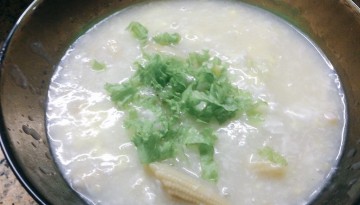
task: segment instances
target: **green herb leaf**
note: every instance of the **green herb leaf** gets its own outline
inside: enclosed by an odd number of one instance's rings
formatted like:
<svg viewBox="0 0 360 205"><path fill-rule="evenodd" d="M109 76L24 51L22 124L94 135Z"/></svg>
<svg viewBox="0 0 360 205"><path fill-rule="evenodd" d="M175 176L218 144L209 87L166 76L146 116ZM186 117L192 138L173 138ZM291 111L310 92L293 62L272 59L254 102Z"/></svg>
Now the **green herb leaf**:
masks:
<svg viewBox="0 0 360 205"><path fill-rule="evenodd" d="M159 34L153 37L153 39L156 43L164 46L175 45L179 43L181 39L181 38L180 34L176 33L174 33L170 34L166 32L166 33Z"/></svg>
<svg viewBox="0 0 360 205"><path fill-rule="evenodd" d="M167 120L164 118L162 119L158 119L155 121L144 120L138 121L137 125L137 129L135 130L135 134L132 140L137 148L138 150L139 156L142 163L147 164L152 162L159 161L169 158L174 157L177 144L176 141L175 136L171 134L173 131L168 129L170 128Z"/></svg>
<svg viewBox="0 0 360 205"><path fill-rule="evenodd" d="M187 61L189 65L189 66L197 68L203 66L203 63L209 61L210 57L209 51L207 50L205 50L201 53L195 52L189 53L189 55Z"/></svg>
<svg viewBox="0 0 360 205"><path fill-rule="evenodd" d="M200 162L202 170L202 178L212 181L216 182L218 179L218 168L216 163L214 159L214 147L212 146L202 144L200 145L199 146L200 158Z"/></svg>
<svg viewBox="0 0 360 205"><path fill-rule="evenodd" d="M266 146L259 150L258 151L259 156L272 163L283 166L287 166L288 163L287 162L285 158L281 155L272 149L271 147Z"/></svg>
<svg viewBox="0 0 360 205"><path fill-rule="evenodd" d="M93 60L92 63L92 69L96 71L100 71L105 70L106 66L105 64L100 62L96 60Z"/></svg>
<svg viewBox="0 0 360 205"><path fill-rule="evenodd" d="M129 83L117 84L111 84L107 83L105 86L105 88L110 95L111 96L111 100L117 104L119 108L123 108L131 102L134 98L138 91L137 88Z"/></svg>
<svg viewBox="0 0 360 205"><path fill-rule="evenodd" d="M214 145L216 141L217 138L213 131L209 128L205 128L200 131L200 132L194 128L188 128L187 130L186 128L185 140L185 144L189 146L195 146L198 148L200 157L200 162L202 170L202 178L212 181L217 181L218 179L218 175L217 164L214 159Z"/></svg>
<svg viewBox="0 0 360 205"><path fill-rule="evenodd" d="M134 37L140 41L142 45L143 44L146 43L146 42L148 38L148 29L138 22L132 22L128 25L127 30L129 30L133 36Z"/></svg>

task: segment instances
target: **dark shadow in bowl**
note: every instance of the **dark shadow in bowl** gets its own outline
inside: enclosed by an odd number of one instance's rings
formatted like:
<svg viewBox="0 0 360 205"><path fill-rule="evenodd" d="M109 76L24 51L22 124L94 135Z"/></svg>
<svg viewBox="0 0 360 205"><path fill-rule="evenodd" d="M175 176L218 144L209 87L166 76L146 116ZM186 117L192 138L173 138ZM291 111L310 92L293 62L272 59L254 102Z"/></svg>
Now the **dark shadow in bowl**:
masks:
<svg viewBox="0 0 360 205"><path fill-rule="evenodd" d="M41 204L80 204L84 203L76 193L72 191L62 177L53 161L48 145L45 127L45 114L46 98L50 79L59 61L70 44L80 35L97 22L116 11L139 1L103 0L54 0L50 1L35 1L27 10L13 30L5 45L6 50L5 55L1 57L1 110L2 114L1 135L2 147L7 158L16 175L31 194ZM245 0L245 2L264 8L282 17L299 28L315 42L330 60L341 80L347 101L348 115L346 140L338 168L327 185L311 204L356 204L360 196L360 155L356 152L360 151L360 12L356 5L347 0L331 1L322 1L304 0L300 1L282 0L265 1L261 0Z"/></svg>

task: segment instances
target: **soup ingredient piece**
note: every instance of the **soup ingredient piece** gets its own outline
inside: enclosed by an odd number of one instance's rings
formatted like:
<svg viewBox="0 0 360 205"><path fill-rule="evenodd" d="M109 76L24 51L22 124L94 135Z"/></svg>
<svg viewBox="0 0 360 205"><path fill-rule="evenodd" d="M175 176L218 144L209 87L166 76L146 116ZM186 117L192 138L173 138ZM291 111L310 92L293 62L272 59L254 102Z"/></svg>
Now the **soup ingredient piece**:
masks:
<svg viewBox="0 0 360 205"><path fill-rule="evenodd" d="M338 124L340 120L338 116L335 113L331 112L326 112L325 114L324 112L324 117L330 125L334 125L333 126Z"/></svg>
<svg viewBox="0 0 360 205"><path fill-rule="evenodd" d="M153 39L156 43L164 46L175 45L179 43L181 39L181 38L180 34L176 33L168 34L170 33L164 32L166 33L159 34L153 37Z"/></svg>
<svg viewBox="0 0 360 205"><path fill-rule="evenodd" d="M266 101L262 101L260 100L258 101L257 101L250 107L245 111L248 118L250 124L257 125L264 121L263 115L267 112L268 104Z"/></svg>
<svg viewBox="0 0 360 205"><path fill-rule="evenodd" d="M200 132L196 129L192 127L186 128L188 127L184 127L184 131L186 132L184 139L187 146L197 146L200 156L200 163L202 170L202 178L204 179L208 179L212 181L217 181L218 177L218 172L217 170L218 168L214 158L214 145L217 139L217 138L213 131L209 128L205 128L200 131L202 132Z"/></svg>
<svg viewBox="0 0 360 205"><path fill-rule="evenodd" d="M259 161L261 162L256 162L250 163L250 166L254 171L263 176L275 178L280 178L284 176L285 176L287 168L286 166L283 166L264 161Z"/></svg>
<svg viewBox="0 0 360 205"><path fill-rule="evenodd" d="M134 134L131 139L137 149L141 163L148 164L153 162L160 161L170 158L175 157L176 153L179 148L180 139L176 136L179 136L181 131L179 126L172 121L169 116L165 115L160 108L149 108L152 110L146 110L149 116L140 116L143 114L131 109L128 117L125 122L125 126Z"/></svg>
<svg viewBox="0 0 360 205"><path fill-rule="evenodd" d="M275 164L276 165L283 166L287 166L288 164L285 158L281 155L272 149L271 147L266 146L259 150L258 151L259 156L268 161Z"/></svg>
<svg viewBox="0 0 360 205"><path fill-rule="evenodd" d="M116 84L111 84L107 83L105 84L105 88L110 95L111 97L112 102L114 102L117 106L118 107L124 109L128 108L128 104L133 101L133 98L138 95L138 90L136 86L130 82L126 82L128 83Z"/></svg>
<svg viewBox="0 0 360 205"><path fill-rule="evenodd" d="M153 163L149 165L149 169L152 171L155 176L161 183L166 191L171 195L192 203L198 204L211 205L226 205L228 204L227 200L212 188L210 184L206 184L206 182L195 178L188 175L168 165L160 163Z"/></svg>
<svg viewBox="0 0 360 205"><path fill-rule="evenodd" d="M93 60L92 63L92 69L96 71L101 71L106 69L106 64L98 61L97 60Z"/></svg>
<svg viewBox="0 0 360 205"><path fill-rule="evenodd" d="M127 28L136 39L140 41L141 44L145 44L147 42L148 36L148 29L138 22L131 22Z"/></svg>
<svg viewBox="0 0 360 205"><path fill-rule="evenodd" d="M202 178L207 179L209 179L213 181L217 181L218 177L218 170L217 172L218 167L215 161L214 156L214 145L209 145L199 144L198 147L200 155L200 162L202 169Z"/></svg>

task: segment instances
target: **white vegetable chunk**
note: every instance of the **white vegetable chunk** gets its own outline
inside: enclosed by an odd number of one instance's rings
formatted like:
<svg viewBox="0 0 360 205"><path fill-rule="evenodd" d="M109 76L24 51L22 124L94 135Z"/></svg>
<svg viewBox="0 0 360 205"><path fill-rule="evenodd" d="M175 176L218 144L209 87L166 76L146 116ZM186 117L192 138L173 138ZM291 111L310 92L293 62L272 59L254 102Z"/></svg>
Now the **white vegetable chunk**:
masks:
<svg viewBox="0 0 360 205"><path fill-rule="evenodd" d="M149 165L150 170L154 173L155 177L159 180L167 192L171 195L187 201L192 202L196 204L211 205L227 205L228 203L224 197L223 197L213 189L212 189L211 185L197 179L179 171L172 167L168 165L159 163L153 163Z"/></svg>

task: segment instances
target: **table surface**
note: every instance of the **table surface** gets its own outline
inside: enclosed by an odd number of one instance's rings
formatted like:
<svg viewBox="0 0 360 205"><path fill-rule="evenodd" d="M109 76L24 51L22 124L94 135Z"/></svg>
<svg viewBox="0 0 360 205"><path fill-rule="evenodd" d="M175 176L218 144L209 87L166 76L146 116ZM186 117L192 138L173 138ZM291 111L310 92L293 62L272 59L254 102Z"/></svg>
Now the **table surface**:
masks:
<svg viewBox="0 0 360 205"><path fill-rule="evenodd" d="M0 151L0 205L35 205L37 204L22 186L13 173L8 164L6 160L2 151ZM32 1L33 0L0 0L0 47L1 47L8 34L16 21L21 14ZM352 0L358 5L360 5L360 0Z"/></svg>

